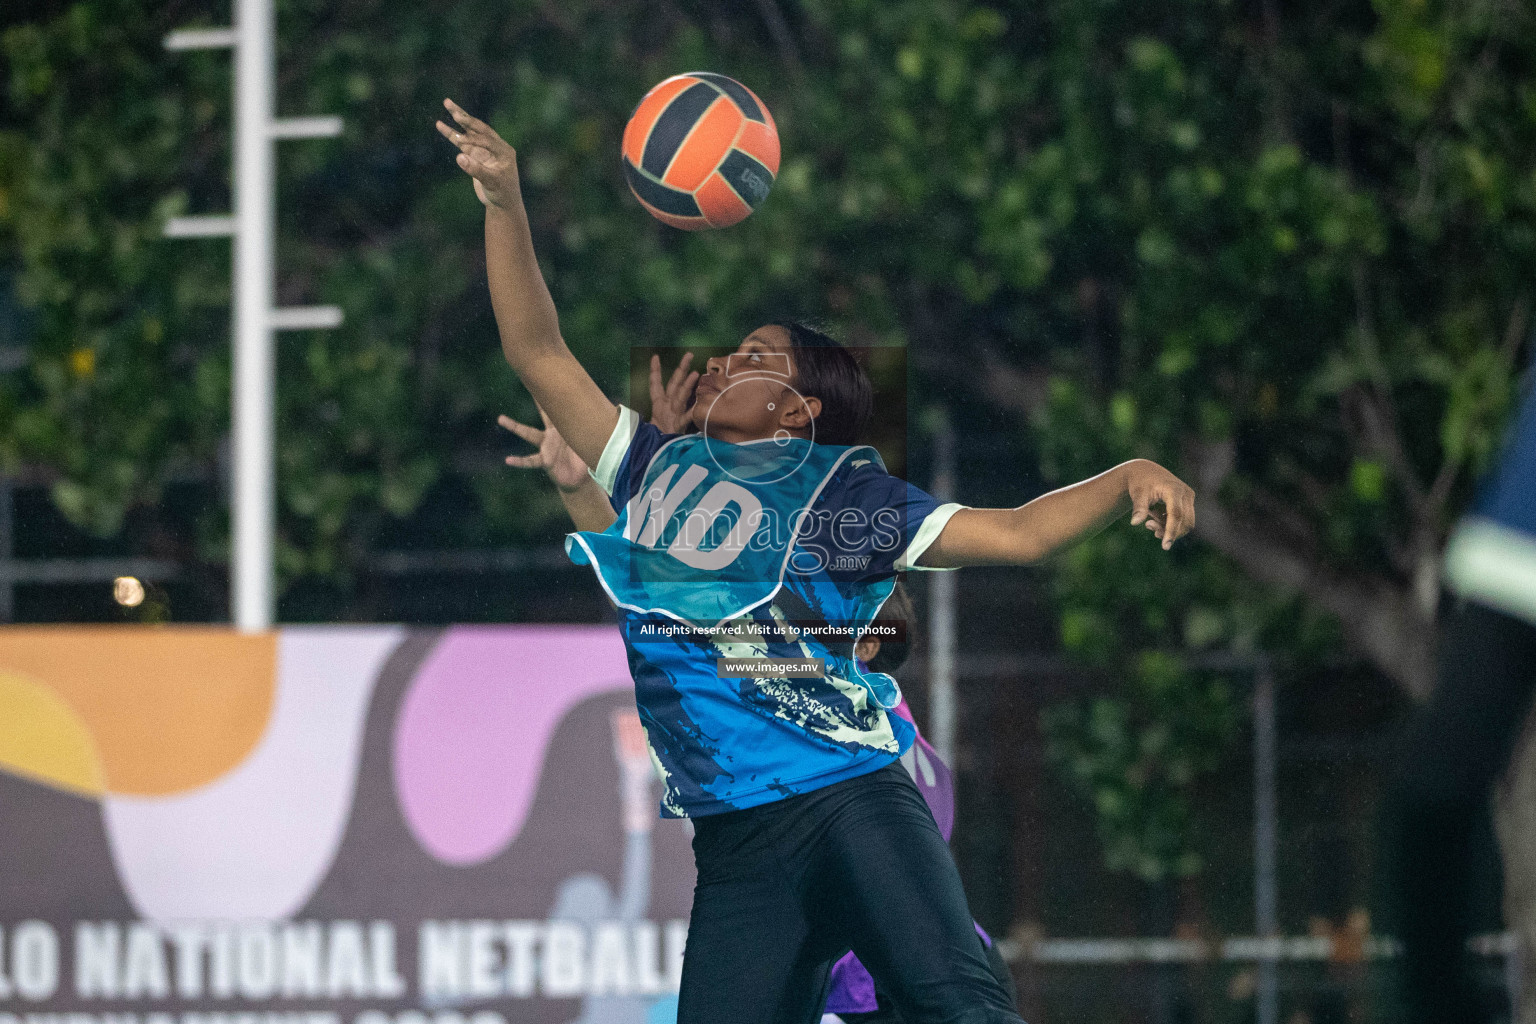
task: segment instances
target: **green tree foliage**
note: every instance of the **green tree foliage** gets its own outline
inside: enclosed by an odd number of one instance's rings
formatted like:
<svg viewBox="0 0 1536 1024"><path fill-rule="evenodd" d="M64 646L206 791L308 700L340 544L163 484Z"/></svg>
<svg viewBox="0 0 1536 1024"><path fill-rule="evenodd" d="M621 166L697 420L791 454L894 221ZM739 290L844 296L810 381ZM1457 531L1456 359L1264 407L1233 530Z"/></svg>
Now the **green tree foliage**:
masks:
<svg viewBox="0 0 1536 1024"><path fill-rule="evenodd" d="M431 126L445 94L484 114L518 149L538 248L571 345L616 396L624 392L630 344L733 342L757 317L790 309L829 317L855 343L909 343L915 400L993 409L1041 452L1045 474L1061 483L1129 456L1152 456L1187 477L1200 494L1200 540L1167 558L1145 537L1113 529L1074 552L1053 572L1065 647L1127 679L1125 691L1052 720L1058 759L1099 805L1115 862L1150 878L1193 864L1179 801L1235 728L1230 693L1153 652L1221 648L1306 653L1348 643L1416 696L1426 691L1436 559L1447 529L1496 444L1528 328L1536 203L1536 41L1528 8L1505 0L1358 0L1331 6L1216 2L832 0L701 2L285 0L279 4L279 114L341 113L344 137L280 147L279 300L340 304L343 329L280 336L278 404L281 576L339 578L452 472L469 472L480 501L464 540L514 542L559 514L543 487L497 471L494 413L533 414L500 358L484 294L479 207ZM0 378L0 461L51 469L56 502L76 523L106 534L178 472L214 472L228 427L227 243L159 239L167 215L228 210L228 54L165 54L166 30L228 17L222 6L79 0L4 32L6 96L0 115L0 257L36 321L28 367ZM628 195L618 169L618 136L635 102L656 80L693 67L724 70L753 86L776 113L786 155L770 200L738 228L690 236L652 223ZM226 526L210 512L204 554L219 559Z"/></svg>
<svg viewBox="0 0 1536 1024"><path fill-rule="evenodd" d="M1196 874L1204 864L1194 842L1189 792L1201 776L1216 769L1236 718L1228 684L1220 678L1187 672L1173 657L1157 652L1144 652L1129 669L1128 684L1117 697L1100 697L1084 705L1068 702L1047 710L1044 723L1052 758L1074 789L1092 803L1107 866L1152 883Z"/></svg>
<svg viewBox="0 0 1536 1024"><path fill-rule="evenodd" d="M1060 161L1059 195L1034 206L1069 211L1051 246L1055 259L1043 296L1059 320L1035 362L1050 386L1015 393L1055 451L1048 457L1067 476L1108 456L1145 452L1175 461L1203 495L1202 536L1247 576L1300 595L1339 624L1357 648L1417 696L1426 691L1436 563L1445 532L1496 445L1528 326L1533 201L1531 92L1519 69L1530 66L1529 12L1507 4L1389 4L1282 14L1276 6L1197 5L1141 24L1125 10L1064 3L1041 8L1054 40L1050 97L1036 113L1048 122L1036 160ZM1172 608L1165 643L1288 643L1300 624L1238 599ZM1264 640L1265 623L1288 634Z"/></svg>
<svg viewBox="0 0 1536 1024"><path fill-rule="evenodd" d="M220 146L198 145L218 113L210 98L228 93L228 85L210 65L194 66L175 81L165 71L154 28L134 4L83 4L72 7L48 24L22 24L5 33L7 131L0 135L0 238L22 302L32 310L36 328L26 373L9 375L0 394L0 452L8 469L25 461L57 470L54 498L71 520L102 534L116 532L129 503L152 500L169 467L212 461L227 412L228 346L207 343L220 336L228 297L227 261L192 261L156 240L160 222L186 200L176 194L186 166L220 160Z"/></svg>
<svg viewBox="0 0 1536 1024"><path fill-rule="evenodd" d="M1141 652L1151 649L1263 649L1304 656L1346 643L1417 698L1429 691L1439 550L1473 480L1494 454L1528 336L1536 193L1530 9L1504 3L1380 3L1340 8L1202 4L1150 9L1066 2L1036 6L1051 82L1035 111L1039 146L1029 155L1043 185L1020 206L1044 224L1053 262L1035 292L1042 322L1029 352L1000 338L990 346L992 398L1035 426L1049 471L1064 480L1121 457L1146 454L1172 464L1200 491L1200 544L1171 561L1143 557L1110 532L1073 553L1055 576L1065 645L1124 676L1123 694L1050 720L1056 756L1095 804L1110 856L1147 877L1183 870L1192 851L1153 837L1188 792L1148 780L1131 755L1186 722L1197 744L1228 735L1221 716L1156 704ZM1124 820L1133 793L1146 807L1137 821ZM1185 674L1190 701L1206 690L1198 676Z"/></svg>

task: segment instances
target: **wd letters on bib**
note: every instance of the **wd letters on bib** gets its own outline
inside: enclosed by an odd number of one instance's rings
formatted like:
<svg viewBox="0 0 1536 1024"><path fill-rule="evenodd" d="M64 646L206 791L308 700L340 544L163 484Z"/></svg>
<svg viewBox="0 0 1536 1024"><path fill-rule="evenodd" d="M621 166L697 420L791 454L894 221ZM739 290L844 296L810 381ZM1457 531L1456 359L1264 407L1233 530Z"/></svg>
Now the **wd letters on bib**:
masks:
<svg viewBox="0 0 1536 1024"><path fill-rule="evenodd" d="M651 752L666 783L663 816L697 816L751 807L869 772L897 759L912 743L912 726L888 711L901 700L894 678L860 670L852 649L864 631L884 628L877 617L901 570L910 569L957 509L890 475L872 447L822 445L787 436L738 445L698 435L665 435L624 407L594 475L619 516L606 532L570 534L566 550L576 563L591 564L619 614ZM817 667L791 675L749 667L763 659L791 659Z"/></svg>

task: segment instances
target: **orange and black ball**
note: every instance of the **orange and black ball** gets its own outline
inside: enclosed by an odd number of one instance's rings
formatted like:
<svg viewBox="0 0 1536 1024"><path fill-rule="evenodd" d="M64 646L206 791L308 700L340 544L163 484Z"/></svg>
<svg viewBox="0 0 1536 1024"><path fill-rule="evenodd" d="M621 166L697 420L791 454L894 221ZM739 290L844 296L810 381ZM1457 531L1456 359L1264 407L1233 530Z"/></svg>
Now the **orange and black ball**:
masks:
<svg viewBox="0 0 1536 1024"><path fill-rule="evenodd" d="M732 78L709 72L689 72L664 79L643 97L628 122L622 141L623 169L632 192L650 214L668 225L687 230L728 227L746 218L767 195L779 168L780 148L776 127L768 108L750 90Z"/></svg>

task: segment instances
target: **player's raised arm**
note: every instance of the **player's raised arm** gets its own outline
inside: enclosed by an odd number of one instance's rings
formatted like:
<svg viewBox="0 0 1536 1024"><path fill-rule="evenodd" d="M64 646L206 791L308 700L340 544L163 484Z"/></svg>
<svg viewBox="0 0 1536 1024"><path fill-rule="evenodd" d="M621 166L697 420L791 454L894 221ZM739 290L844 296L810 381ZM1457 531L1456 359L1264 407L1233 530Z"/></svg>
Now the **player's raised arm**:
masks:
<svg viewBox="0 0 1536 1024"><path fill-rule="evenodd" d="M618 419L618 411L571 353L560 334L555 307L536 260L526 212L521 198L515 150L485 123L471 116L450 99L443 102L456 125L437 121L437 130L458 148L457 165L473 178L476 193L485 206L487 272L493 307L506 359L571 447L589 467L596 467Z"/></svg>
<svg viewBox="0 0 1536 1024"><path fill-rule="evenodd" d="M961 509L950 518L939 535L918 560L918 566L934 568L974 565L1011 565L1035 563L1101 527L1129 507L1132 526L1144 523L1166 549L1195 526L1194 491L1167 470L1149 460L1133 460L1082 482L1050 492L1016 509Z"/></svg>

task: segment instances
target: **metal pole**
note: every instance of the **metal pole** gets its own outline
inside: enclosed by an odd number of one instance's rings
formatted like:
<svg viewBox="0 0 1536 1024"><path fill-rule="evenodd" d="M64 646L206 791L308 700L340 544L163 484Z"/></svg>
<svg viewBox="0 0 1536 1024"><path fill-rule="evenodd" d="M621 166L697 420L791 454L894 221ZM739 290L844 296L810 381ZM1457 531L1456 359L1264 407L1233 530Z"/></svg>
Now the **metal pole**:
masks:
<svg viewBox="0 0 1536 1024"><path fill-rule="evenodd" d="M270 629L274 618L275 441L275 331L335 328L343 323L343 310L333 306L274 307L275 140L335 137L344 130L341 117L321 116L274 119L274 0L235 0L235 27L172 30L163 40L167 51L234 48L234 215L192 215L169 218L163 229L167 238L233 237L233 468L231 610L237 628L250 633Z"/></svg>
<svg viewBox="0 0 1536 1024"><path fill-rule="evenodd" d="M1276 784L1276 762L1277 740L1274 678L1269 662L1263 659L1256 668L1253 691L1254 825L1254 890L1256 935L1269 943L1257 963L1256 1024L1278 1024L1278 949L1272 948L1279 935L1277 908L1277 844L1278 818Z"/></svg>
<svg viewBox="0 0 1536 1024"><path fill-rule="evenodd" d="M955 684L955 626L956 578L953 572L933 573L930 594L930 740L942 760L955 769L954 748L957 714ZM953 501L955 491L954 432L947 415L941 411L934 437L934 471L931 494L941 502Z"/></svg>
<svg viewBox="0 0 1536 1024"><path fill-rule="evenodd" d="M273 334L269 318L273 295L274 159L270 128L273 118L273 0L236 0L235 95L234 242L233 363L233 548L231 594L235 625L243 632L268 630L273 622L274 444L274 367Z"/></svg>

